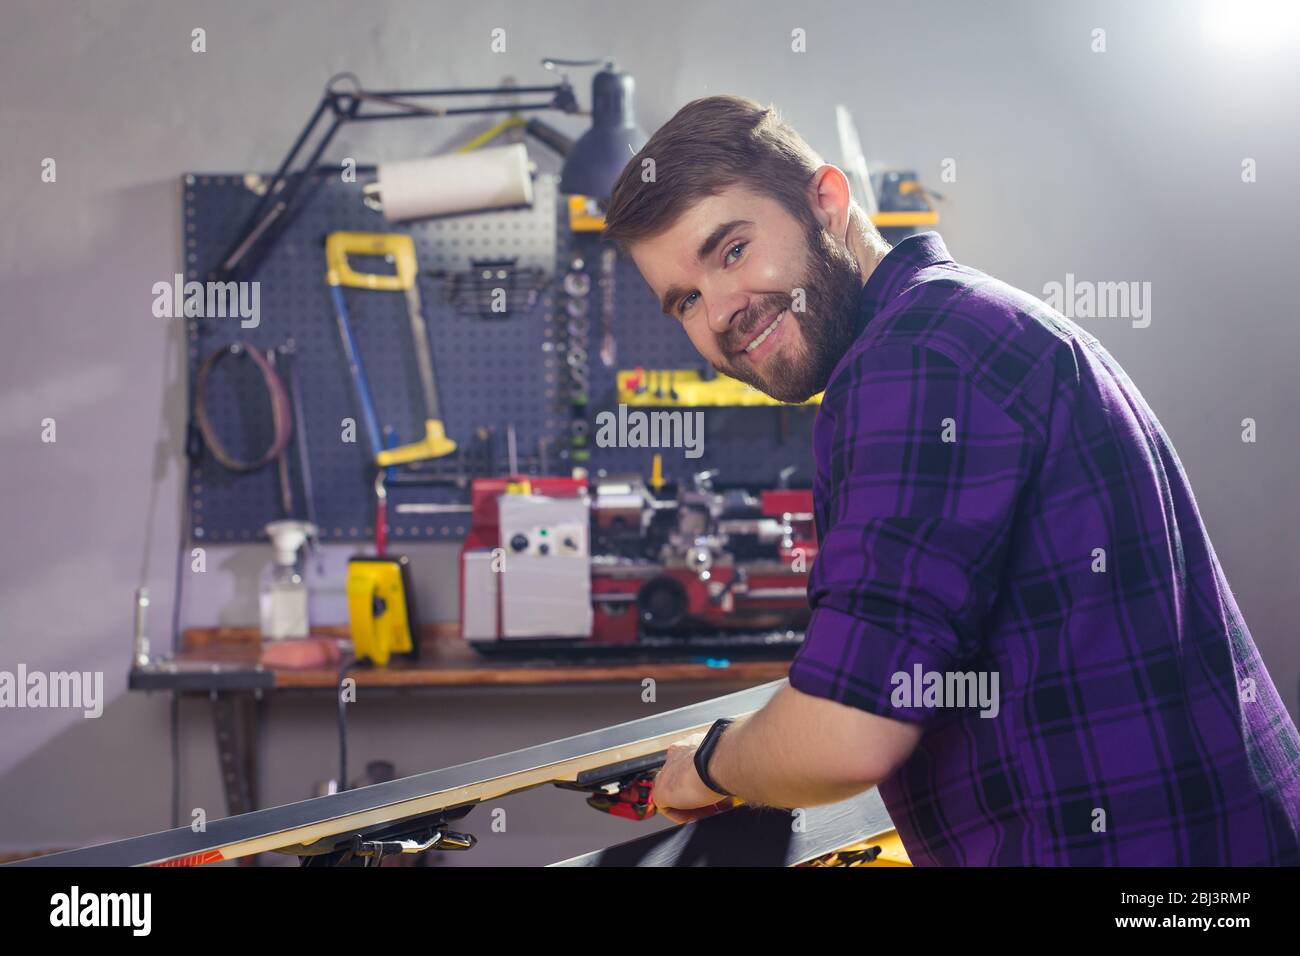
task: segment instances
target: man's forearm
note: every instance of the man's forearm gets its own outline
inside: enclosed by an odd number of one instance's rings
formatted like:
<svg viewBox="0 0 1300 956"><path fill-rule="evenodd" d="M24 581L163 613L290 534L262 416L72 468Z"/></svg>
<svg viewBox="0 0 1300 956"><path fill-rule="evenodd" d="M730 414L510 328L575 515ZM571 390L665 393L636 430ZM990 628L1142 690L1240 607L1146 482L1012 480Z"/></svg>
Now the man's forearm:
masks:
<svg viewBox="0 0 1300 956"><path fill-rule="evenodd" d="M752 804L789 808L813 806L846 799L877 783L865 771L852 746L844 746L842 731L821 721L812 720L790 697L794 692L785 687L766 707L729 727L717 744L709 763L710 774L718 784Z"/></svg>

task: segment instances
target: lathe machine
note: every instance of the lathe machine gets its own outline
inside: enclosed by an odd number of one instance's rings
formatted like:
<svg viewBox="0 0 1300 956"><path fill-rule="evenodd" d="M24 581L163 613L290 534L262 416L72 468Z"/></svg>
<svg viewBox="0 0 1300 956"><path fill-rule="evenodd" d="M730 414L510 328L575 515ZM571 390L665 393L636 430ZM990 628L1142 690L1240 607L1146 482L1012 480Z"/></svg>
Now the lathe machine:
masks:
<svg viewBox="0 0 1300 956"><path fill-rule="evenodd" d="M473 481L471 526L460 553L461 626L464 639L481 651L523 646L608 647L675 644L729 647L798 643L808 619L807 578L817 547L810 490L713 490L715 472L701 472L669 499L655 496L640 477L588 479L584 477L485 478Z"/></svg>

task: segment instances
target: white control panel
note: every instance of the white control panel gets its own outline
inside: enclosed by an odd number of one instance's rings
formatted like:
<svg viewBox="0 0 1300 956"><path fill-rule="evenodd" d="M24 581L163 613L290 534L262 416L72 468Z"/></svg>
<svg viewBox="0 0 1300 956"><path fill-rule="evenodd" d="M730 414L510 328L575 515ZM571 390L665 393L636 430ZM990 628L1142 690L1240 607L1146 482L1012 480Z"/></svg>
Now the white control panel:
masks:
<svg viewBox="0 0 1300 956"><path fill-rule="evenodd" d="M537 525L511 528L509 537L505 542L508 561L510 556L523 555L539 557L556 556L585 556L588 552L588 526L585 522L553 525Z"/></svg>
<svg viewBox="0 0 1300 956"><path fill-rule="evenodd" d="M591 578L589 548L590 503L587 497L565 498L508 494L498 498L500 542L505 554L504 567L500 576L501 639L590 638L592 625Z"/></svg>

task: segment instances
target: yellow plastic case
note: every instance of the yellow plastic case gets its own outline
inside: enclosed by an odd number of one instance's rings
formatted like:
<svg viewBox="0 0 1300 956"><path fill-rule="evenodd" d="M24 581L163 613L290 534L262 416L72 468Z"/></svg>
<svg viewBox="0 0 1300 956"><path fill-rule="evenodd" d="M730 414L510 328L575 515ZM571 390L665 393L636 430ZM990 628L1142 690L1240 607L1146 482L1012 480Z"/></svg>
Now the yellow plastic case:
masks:
<svg viewBox="0 0 1300 956"><path fill-rule="evenodd" d="M376 666L385 666L393 656L418 657L420 631L413 593L410 585L409 560L406 556L354 556L349 561L347 580L347 596L351 635L356 657L368 659Z"/></svg>

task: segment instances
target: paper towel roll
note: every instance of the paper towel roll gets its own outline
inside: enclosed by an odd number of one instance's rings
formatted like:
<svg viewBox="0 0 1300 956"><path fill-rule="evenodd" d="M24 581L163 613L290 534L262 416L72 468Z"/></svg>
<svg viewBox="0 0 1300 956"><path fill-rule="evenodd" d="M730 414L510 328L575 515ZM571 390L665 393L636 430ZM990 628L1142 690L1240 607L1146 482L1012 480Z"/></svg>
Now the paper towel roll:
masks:
<svg viewBox="0 0 1300 956"><path fill-rule="evenodd" d="M531 204L533 199L532 184L526 147L520 143L512 145L379 165L376 189L384 216L389 222Z"/></svg>

